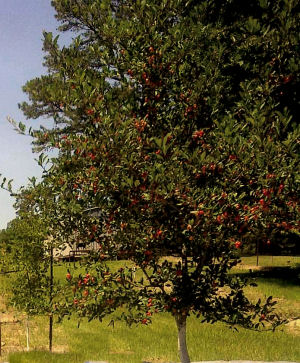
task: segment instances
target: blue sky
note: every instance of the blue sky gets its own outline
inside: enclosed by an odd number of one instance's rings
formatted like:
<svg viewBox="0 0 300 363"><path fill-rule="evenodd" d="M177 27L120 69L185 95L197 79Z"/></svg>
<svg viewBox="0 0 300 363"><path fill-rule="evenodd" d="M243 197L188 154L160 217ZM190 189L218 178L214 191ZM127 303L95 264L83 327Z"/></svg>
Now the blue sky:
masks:
<svg viewBox="0 0 300 363"><path fill-rule="evenodd" d="M54 10L50 4L50 0L7 0L1 2L0 17L0 173L10 179L14 179L14 184L16 188L27 184L28 177L41 175L41 171L34 160L37 156L31 152L30 137L18 135L6 119L8 115L18 122L22 121L28 125L37 126L44 120L32 120L26 121L22 113L18 108L18 103L26 100L26 96L22 91L22 86L29 80L38 76L46 71L43 67L42 34L43 30L50 31L57 34L56 29L58 25L54 17ZM7 222L14 218L13 199L6 191L0 190L0 229L6 228Z"/></svg>

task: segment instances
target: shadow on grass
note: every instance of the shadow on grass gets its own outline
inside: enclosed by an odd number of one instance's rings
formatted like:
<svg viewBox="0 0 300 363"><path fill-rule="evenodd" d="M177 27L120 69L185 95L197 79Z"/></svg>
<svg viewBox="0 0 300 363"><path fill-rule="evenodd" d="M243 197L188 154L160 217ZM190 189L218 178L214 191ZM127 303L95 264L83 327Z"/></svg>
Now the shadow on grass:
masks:
<svg viewBox="0 0 300 363"><path fill-rule="evenodd" d="M13 353L9 355L9 363L59 363L82 362L83 360L82 356L78 356L77 354L71 353L51 353L44 351L34 351L32 352Z"/></svg>
<svg viewBox="0 0 300 363"><path fill-rule="evenodd" d="M275 282L283 287L292 286L300 286L300 266L299 264L295 267L269 267L271 266L262 267L258 270L251 270L251 269L238 272L234 272L233 275L238 276L242 278L257 278L272 279L272 282Z"/></svg>

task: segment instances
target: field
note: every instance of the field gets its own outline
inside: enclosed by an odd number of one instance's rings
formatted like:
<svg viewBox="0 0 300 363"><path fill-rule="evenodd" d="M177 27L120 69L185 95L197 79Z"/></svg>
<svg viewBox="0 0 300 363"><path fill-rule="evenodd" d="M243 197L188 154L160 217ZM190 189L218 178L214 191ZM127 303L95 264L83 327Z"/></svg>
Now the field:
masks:
<svg viewBox="0 0 300 363"><path fill-rule="evenodd" d="M78 328L78 321L74 318L55 325L54 336L54 354L47 353L47 335L48 317L32 317L29 322L30 342L30 351L26 353L26 319L24 315L13 310L5 308L4 302L5 296L9 289L12 277L7 276L0 276L0 293L2 297L0 304L0 318L2 322L7 321L19 320L21 322L2 326L2 356L0 362L9 360L10 363L46 363L50 362L79 363L89 360L106 360L110 363L129 363L178 361L177 350L177 341L175 323L169 314L160 314L153 319L153 323L149 326L135 326L130 328L121 323L116 323L113 328L110 324L111 316L101 323L95 321L89 323L83 320ZM261 333L240 329L237 333L220 324L209 325L200 323L195 317L190 317L188 321L188 344L192 360L271 360L300 361L300 328L298 319L274 332L265 332ZM260 268L256 267L256 257L244 257L241 264L232 273L248 274L252 270L258 284L258 288L248 288L247 293L252 299L271 295L277 299L279 312L288 319L300 317L300 300L299 271L300 257L275 257L260 257ZM56 266L56 276L61 279L65 274L66 266ZM118 261L110 263L115 267L123 262Z"/></svg>

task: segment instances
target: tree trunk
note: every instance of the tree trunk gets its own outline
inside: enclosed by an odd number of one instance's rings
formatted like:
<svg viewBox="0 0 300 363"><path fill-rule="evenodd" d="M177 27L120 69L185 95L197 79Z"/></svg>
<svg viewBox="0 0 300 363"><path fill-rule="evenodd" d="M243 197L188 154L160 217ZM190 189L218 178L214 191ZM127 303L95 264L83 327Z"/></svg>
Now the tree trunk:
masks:
<svg viewBox="0 0 300 363"><path fill-rule="evenodd" d="M52 352L53 342L53 317L51 314L49 317L49 351Z"/></svg>
<svg viewBox="0 0 300 363"><path fill-rule="evenodd" d="M177 326L178 332L178 350L181 362L182 363L191 363L188 352L187 348L186 339L186 322L187 316L185 315L176 315L175 318Z"/></svg>
<svg viewBox="0 0 300 363"><path fill-rule="evenodd" d="M26 347L28 352L30 349L30 345L29 347L30 342L30 338L29 336L30 332L29 325L29 318L27 315L26 324Z"/></svg>
<svg viewBox="0 0 300 363"><path fill-rule="evenodd" d="M53 278L54 280L53 273L53 247L51 244L50 257L50 281L49 300L50 304L49 304L52 311L53 290ZM53 338L53 319L52 312L51 310L49 317L49 351L52 352L52 348L53 342L52 344Z"/></svg>

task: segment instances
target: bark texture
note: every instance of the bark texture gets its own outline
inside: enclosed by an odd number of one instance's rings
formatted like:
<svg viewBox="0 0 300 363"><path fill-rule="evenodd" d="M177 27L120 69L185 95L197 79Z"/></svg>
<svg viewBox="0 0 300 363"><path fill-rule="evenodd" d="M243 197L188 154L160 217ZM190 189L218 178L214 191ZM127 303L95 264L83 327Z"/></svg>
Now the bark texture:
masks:
<svg viewBox="0 0 300 363"><path fill-rule="evenodd" d="M191 363L187 348L186 339L186 319L187 319L186 315L176 315L175 318L177 326L178 332L178 349L181 362L182 363Z"/></svg>

